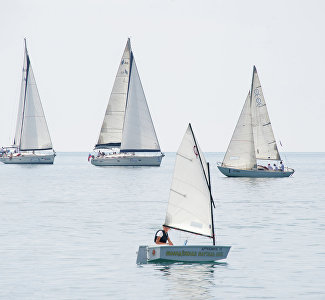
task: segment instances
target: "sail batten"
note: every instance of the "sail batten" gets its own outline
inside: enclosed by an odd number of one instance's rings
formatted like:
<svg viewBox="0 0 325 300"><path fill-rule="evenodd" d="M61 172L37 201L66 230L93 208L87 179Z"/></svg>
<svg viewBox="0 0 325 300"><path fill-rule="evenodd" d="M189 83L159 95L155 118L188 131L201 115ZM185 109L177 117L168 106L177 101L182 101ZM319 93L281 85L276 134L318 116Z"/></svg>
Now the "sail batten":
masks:
<svg viewBox="0 0 325 300"><path fill-rule="evenodd" d="M164 224L169 227L184 231L209 237L213 237L213 226L211 210L211 196L210 192L206 161L196 140L190 125L187 129L177 153L172 184L171 186L169 200Z"/></svg>

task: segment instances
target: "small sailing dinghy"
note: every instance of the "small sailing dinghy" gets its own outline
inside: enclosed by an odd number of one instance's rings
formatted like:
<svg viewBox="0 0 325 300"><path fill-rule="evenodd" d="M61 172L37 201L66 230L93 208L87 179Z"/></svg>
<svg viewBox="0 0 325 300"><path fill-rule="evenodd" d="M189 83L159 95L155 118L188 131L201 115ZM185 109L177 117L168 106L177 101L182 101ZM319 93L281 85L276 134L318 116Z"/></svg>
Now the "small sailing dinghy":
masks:
<svg viewBox="0 0 325 300"><path fill-rule="evenodd" d="M257 71L254 65L251 90L248 95L233 134L223 161L219 169L221 173L229 177L289 177L294 173L294 169L281 167L281 162L278 170L270 169L265 166L258 165L258 160L267 161L274 163L281 161L281 158L273 132L265 101Z"/></svg>
<svg viewBox="0 0 325 300"><path fill-rule="evenodd" d="M208 262L220 260L226 258L231 246L215 246L215 240L213 214L213 208L214 204L211 192L211 186L209 164L207 164L203 154L196 140L190 124L189 125L177 153L173 178L165 221L163 226L189 233L204 236L212 239L214 245L193 245L171 246L140 246L138 251L137 264L155 263L163 261L188 262Z"/></svg>
<svg viewBox="0 0 325 300"><path fill-rule="evenodd" d="M25 38L25 48L23 69L20 98L18 112L15 136L13 146L4 148L5 149L0 157L0 161L6 164L53 164L55 155L52 144L47 124L38 91L27 48Z"/></svg>
<svg viewBox="0 0 325 300"><path fill-rule="evenodd" d="M92 156L91 163L97 166L160 166L162 158L164 155L161 151L146 99L137 68L132 49L131 50L130 39L128 39L120 64L110 97L101 129L98 141L95 147L95 155Z"/></svg>

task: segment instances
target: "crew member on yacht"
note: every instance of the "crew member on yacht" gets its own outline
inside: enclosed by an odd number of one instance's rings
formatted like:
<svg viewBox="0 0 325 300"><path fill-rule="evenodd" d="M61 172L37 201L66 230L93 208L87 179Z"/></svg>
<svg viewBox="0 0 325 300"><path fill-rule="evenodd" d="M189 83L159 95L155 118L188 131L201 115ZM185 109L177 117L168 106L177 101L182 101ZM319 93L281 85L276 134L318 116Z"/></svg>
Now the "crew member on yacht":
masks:
<svg viewBox="0 0 325 300"><path fill-rule="evenodd" d="M273 170L273 169L270 163L268 165L268 170Z"/></svg>
<svg viewBox="0 0 325 300"><path fill-rule="evenodd" d="M283 171L284 171L284 165L282 161L280 161L280 170Z"/></svg>
<svg viewBox="0 0 325 300"><path fill-rule="evenodd" d="M171 229L170 228L165 226L163 226L163 230L158 230L155 235L154 242L157 244L167 244L171 246L173 245L173 244L170 239L167 232Z"/></svg>

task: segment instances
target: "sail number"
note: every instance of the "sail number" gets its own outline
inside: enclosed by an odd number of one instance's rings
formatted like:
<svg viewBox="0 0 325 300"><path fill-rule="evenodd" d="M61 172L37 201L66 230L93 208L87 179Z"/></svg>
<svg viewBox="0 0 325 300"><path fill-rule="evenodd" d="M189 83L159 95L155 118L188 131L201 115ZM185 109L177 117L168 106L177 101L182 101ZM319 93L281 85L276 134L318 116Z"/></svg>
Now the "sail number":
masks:
<svg viewBox="0 0 325 300"><path fill-rule="evenodd" d="M257 88L254 89L254 94L256 98L256 105L259 107L263 105L262 103L262 99L259 97L260 93L259 89Z"/></svg>

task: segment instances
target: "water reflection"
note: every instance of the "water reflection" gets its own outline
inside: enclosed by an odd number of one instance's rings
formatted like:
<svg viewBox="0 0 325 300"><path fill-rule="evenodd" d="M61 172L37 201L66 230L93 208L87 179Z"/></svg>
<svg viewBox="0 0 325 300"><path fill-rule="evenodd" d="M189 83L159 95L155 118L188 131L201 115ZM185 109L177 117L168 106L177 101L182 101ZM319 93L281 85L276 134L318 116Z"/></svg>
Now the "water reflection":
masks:
<svg viewBox="0 0 325 300"><path fill-rule="evenodd" d="M216 285L216 278L218 274L218 269L227 267L227 263L214 262L216 263L199 264L197 263L167 263L155 266L155 270L160 271L158 275L162 275L162 278L167 281L166 284L169 297L177 299L210 299L215 298L214 292Z"/></svg>

